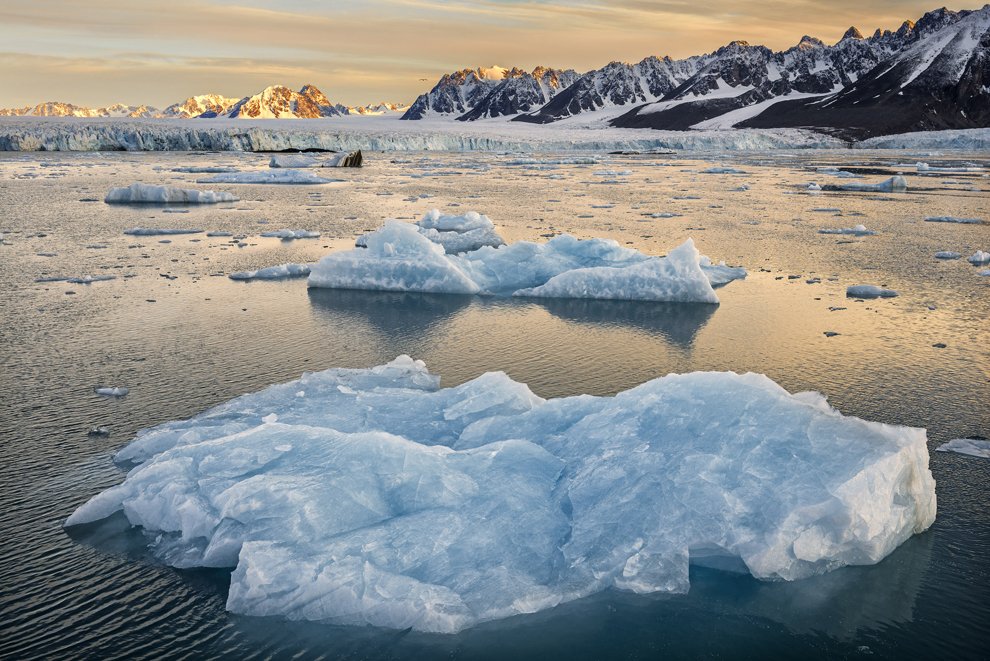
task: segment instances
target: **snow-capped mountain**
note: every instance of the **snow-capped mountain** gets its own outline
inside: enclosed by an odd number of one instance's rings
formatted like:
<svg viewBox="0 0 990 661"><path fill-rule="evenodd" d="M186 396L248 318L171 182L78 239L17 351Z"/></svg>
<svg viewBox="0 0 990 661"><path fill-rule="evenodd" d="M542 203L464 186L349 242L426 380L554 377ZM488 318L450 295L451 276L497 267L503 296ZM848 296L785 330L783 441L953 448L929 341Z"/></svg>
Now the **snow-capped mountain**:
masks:
<svg viewBox="0 0 990 661"><path fill-rule="evenodd" d="M281 85L269 86L259 93L241 100L231 107L225 116L231 118L255 119L262 118L284 119L289 118L315 118L340 116L344 114L315 86L307 84L297 92Z"/></svg>
<svg viewBox="0 0 990 661"><path fill-rule="evenodd" d="M651 56L636 64L613 62L600 69L582 75L569 87L561 92L551 101L537 111L517 117L514 120L538 123L548 123L584 112L591 112L610 107L634 105L657 99L669 92L694 73L699 65L700 58L690 58L679 61Z"/></svg>
<svg viewBox="0 0 990 661"><path fill-rule="evenodd" d="M99 117L125 117L136 118L153 117L157 115L157 109L145 105L137 106L129 106L122 104L114 104L106 107L96 108L88 108L68 103L51 101L49 102L41 103L33 107L29 106L20 108L6 109L0 109L0 116L70 117L94 118Z"/></svg>
<svg viewBox="0 0 990 661"><path fill-rule="evenodd" d="M579 76L574 70L560 70L539 66L530 73L517 68L506 71L503 80L498 85L467 112L456 119L466 121L484 118L491 118L515 115L542 107L562 90L572 85Z"/></svg>
<svg viewBox="0 0 990 661"><path fill-rule="evenodd" d="M409 108L409 104L383 102L360 106L336 106L346 115L358 115L367 116L388 115L400 113L404 113Z"/></svg>
<svg viewBox="0 0 990 661"><path fill-rule="evenodd" d="M443 75L430 92L419 96L404 114L401 119L413 120L436 116L458 116L469 111L501 83L508 72L517 70L498 67L466 69Z"/></svg>
<svg viewBox="0 0 990 661"><path fill-rule="evenodd" d="M898 53L834 94L816 99L778 103L739 125L755 127L804 126L838 129L851 135L858 136L926 130L985 127L990 125L990 5L973 12L952 12L944 9L930 12L907 30L905 44Z"/></svg>
<svg viewBox="0 0 990 661"><path fill-rule="evenodd" d="M180 103L170 105L161 112L161 117L192 118L198 117L206 113L210 113L216 116L227 113L240 99L227 97L215 94L205 94L191 97Z"/></svg>

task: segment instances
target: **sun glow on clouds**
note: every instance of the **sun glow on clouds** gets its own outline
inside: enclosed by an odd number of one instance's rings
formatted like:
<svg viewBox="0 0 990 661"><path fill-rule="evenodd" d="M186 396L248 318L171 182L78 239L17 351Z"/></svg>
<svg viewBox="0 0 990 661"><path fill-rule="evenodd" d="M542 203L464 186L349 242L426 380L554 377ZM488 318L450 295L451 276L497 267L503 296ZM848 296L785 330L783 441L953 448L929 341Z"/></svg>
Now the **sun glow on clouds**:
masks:
<svg viewBox="0 0 990 661"><path fill-rule="evenodd" d="M212 92L240 96L277 82L297 87L312 81L336 101L359 104L382 99L410 101L430 86L441 73L469 66L497 64L530 68L539 64L587 71L615 59L637 61L648 55L682 57L712 50L735 38L778 48L789 47L807 32L833 42L853 23L866 33L877 27L895 28L906 18L917 19L932 2L835 0L823 16L820 3L803 0L717 0L708 4L678 0L603 0L595 1L483 0L478 2L427 0L292 0L172 0L168 2L135 2L131 0L5 0L0 6L0 106L26 105L56 99L95 105L118 101L164 105L197 93Z"/></svg>

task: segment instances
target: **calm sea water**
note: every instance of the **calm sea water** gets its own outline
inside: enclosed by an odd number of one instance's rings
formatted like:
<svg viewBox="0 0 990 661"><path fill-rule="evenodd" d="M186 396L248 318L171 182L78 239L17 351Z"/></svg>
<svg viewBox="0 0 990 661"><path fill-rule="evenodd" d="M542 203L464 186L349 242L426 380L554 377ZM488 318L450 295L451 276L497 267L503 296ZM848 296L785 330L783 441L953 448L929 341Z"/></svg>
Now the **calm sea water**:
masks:
<svg viewBox="0 0 990 661"><path fill-rule="evenodd" d="M931 450L951 438L990 433L990 281L964 260L936 261L934 252L990 250L990 225L927 224L925 216L981 217L990 222L990 179L980 174L916 175L913 162L990 165L988 154L813 152L734 155L606 156L596 165L552 164L562 155L536 155L537 163L509 165L517 156L486 154L368 154L366 168L332 173L347 181L325 186L205 186L238 193L242 202L166 213L161 206L108 206L101 201L109 187L133 182L191 184L205 176L171 171L184 166L265 167L262 154L0 154L0 530L0 655L13 658L134 657L205 658L643 658L665 657L902 658L986 658L990 645L990 461L932 452L931 467L938 484L939 516L931 530L913 538L877 566L849 568L802 582L774 584L697 567L688 595L653 597L610 592L538 614L489 623L451 637L242 617L225 612L226 571L178 571L159 565L145 552L143 537L119 518L69 534L61 524L86 499L124 478L111 456L142 427L189 416L229 398L321 368L375 366L403 353L422 359L451 386L490 370L503 370L541 395L611 394L672 371L723 370L764 372L791 391L820 390L846 415L928 429ZM389 217L415 218L433 206L452 213L473 209L491 216L508 240L538 240L558 232L608 237L658 255L691 236L711 258L748 267L751 276L720 290L721 306L515 300L312 290L302 281L237 283L225 274L285 262L312 261ZM907 194L805 193L802 184L843 181L815 170L836 165L875 181L904 170L911 186ZM132 237L122 231L135 226L224 230L247 235L244 247L203 235ZM899 298L857 303L843 293L850 284L880 284L900 291ZM320 230L323 238L290 242L260 238L259 232L283 228ZM819 234L817 230L860 224L879 233L861 238ZM116 279L86 285L37 279L112 274ZM131 388L128 397L111 401L92 394L102 384ZM703 174L715 165L735 167L744 174ZM86 435L97 424L111 428L108 438Z"/></svg>

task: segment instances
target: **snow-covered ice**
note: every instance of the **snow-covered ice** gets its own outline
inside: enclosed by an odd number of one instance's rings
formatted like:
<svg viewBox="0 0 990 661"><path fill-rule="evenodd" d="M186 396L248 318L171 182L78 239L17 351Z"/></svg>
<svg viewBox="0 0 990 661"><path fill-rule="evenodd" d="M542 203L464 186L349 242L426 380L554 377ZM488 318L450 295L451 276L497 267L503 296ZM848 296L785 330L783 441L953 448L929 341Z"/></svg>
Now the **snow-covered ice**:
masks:
<svg viewBox="0 0 990 661"><path fill-rule="evenodd" d="M506 243L495 229L494 223L486 216L470 210L465 215L443 215L436 208L425 214L416 224L422 234L434 242L442 245L448 254L453 254L477 250L485 246L498 247Z"/></svg>
<svg viewBox="0 0 990 661"><path fill-rule="evenodd" d="M719 302L711 286L745 277L745 269L714 265L699 254L690 241L666 258L653 257L606 239L579 240L569 235L562 235L542 244L523 241L497 247L486 246L473 251L452 255L422 232L423 228L391 219L383 228L362 237L363 248L329 254L313 267L309 281L311 287L462 294L481 294L636 300Z"/></svg>
<svg viewBox="0 0 990 661"><path fill-rule="evenodd" d="M868 299L879 298L891 298L899 295L896 291L873 285L856 285L847 287L846 297L851 297Z"/></svg>
<svg viewBox="0 0 990 661"><path fill-rule="evenodd" d="M231 173L220 173L208 178L198 179L196 183L258 184L299 184L314 185L334 183L342 180L322 177L310 171L295 169L270 169L268 170L235 172Z"/></svg>
<svg viewBox="0 0 990 661"><path fill-rule="evenodd" d="M310 275L311 265L309 264L287 263L251 271L246 271L231 273L228 277L234 280L272 280L301 277Z"/></svg>
<svg viewBox="0 0 990 661"><path fill-rule="evenodd" d="M204 191L192 189L184 189L161 185L150 185L137 182L127 187L112 188L105 197L105 203L152 203L156 204L183 203L213 204L239 201L238 197L226 192Z"/></svg>
<svg viewBox="0 0 990 661"><path fill-rule="evenodd" d="M957 453L977 457L990 459L990 440L971 438L963 438L952 440L939 446L935 451Z"/></svg>
<svg viewBox="0 0 990 661"><path fill-rule="evenodd" d="M262 232L259 236L267 238L278 238L284 240L288 240L310 238L318 238L321 236L320 232L298 229L284 229Z"/></svg>
<svg viewBox="0 0 990 661"><path fill-rule="evenodd" d="M193 418L146 429L117 455L118 460L137 463L121 484L98 494L68 517L67 526L91 523L118 513L143 530L153 553L172 567L233 567L226 607L237 614L452 633L485 621L540 611L610 588L647 594L687 592L691 560L733 562L759 579L796 581L844 566L875 564L935 520L936 500L924 430L870 422L840 415L817 393L790 394L763 375L705 372L661 377L611 397L578 396L545 401L501 371L444 390L423 363L403 356L372 369L330 369L231 400Z"/></svg>

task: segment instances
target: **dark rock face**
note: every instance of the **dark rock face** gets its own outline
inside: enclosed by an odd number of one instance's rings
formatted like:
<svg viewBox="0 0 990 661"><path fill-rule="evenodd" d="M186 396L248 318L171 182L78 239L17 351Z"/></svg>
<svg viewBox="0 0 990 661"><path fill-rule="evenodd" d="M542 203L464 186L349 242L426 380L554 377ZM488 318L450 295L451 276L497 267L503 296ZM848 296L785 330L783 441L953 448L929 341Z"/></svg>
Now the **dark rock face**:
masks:
<svg viewBox="0 0 990 661"><path fill-rule="evenodd" d="M450 74L445 74L429 93L419 96L401 118L407 120L421 119L429 115L460 115L471 110L504 80L486 77L480 69L464 69ZM520 70L513 68L508 74Z"/></svg>
<svg viewBox="0 0 990 661"><path fill-rule="evenodd" d="M517 69L508 71L504 80L468 111L456 118L461 121L469 121L484 118L490 118L515 115L537 109L547 103L561 91L577 80L578 74L572 70L560 70L538 67L531 73Z"/></svg>

